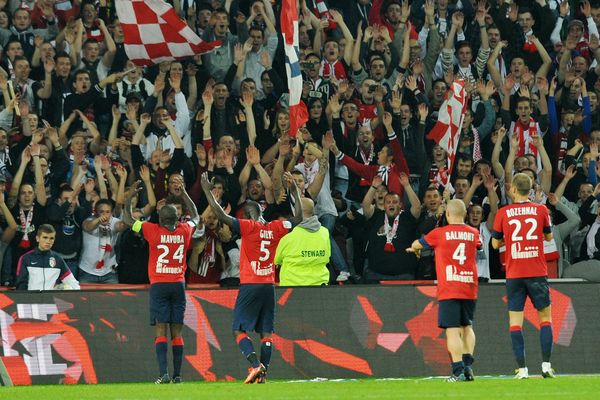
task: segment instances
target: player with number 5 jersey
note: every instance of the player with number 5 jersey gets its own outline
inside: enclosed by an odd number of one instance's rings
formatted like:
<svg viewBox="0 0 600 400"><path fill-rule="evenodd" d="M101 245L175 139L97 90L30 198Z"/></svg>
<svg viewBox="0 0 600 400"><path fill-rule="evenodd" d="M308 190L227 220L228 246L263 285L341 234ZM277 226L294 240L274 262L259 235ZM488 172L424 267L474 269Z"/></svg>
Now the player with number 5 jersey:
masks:
<svg viewBox="0 0 600 400"><path fill-rule="evenodd" d="M504 244L506 248L506 283L511 341L518 367L515 378L520 379L528 378L528 370L526 366L524 340L522 332L525 302L528 297L537 310L540 321L540 339L542 351L542 377L547 378L554 378L554 373L550 363L553 338L551 320L551 305L547 274L547 266L544 254L544 240L553 240L548 209L543 205L529 202L529 194L533 185L530 177L523 173L518 173L513 178L508 195L513 199L513 203L499 210L494 222L492 234L492 246L497 249Z"/></svg>
<svg viewBox="0 0 600 400"><path fill-rule="evenodd" d="M226 214L212 194L213 184L208 180L208 176L205 172L201 178L202 188L210 205L221 222L230 226L234 232L241 236L240 263L240 287L234 309L233 332L241 352L251 364L245 383L264 383L272 352L272 335L274 328L275 294L274 289L274 276L275 272L274 259L277 246L282 237L290 231L295 224L302 220L302 211L297 187L292 188L291 192L295 200L295 216L292 221L275 220L267 223L263 218L261 206L253 201L247 201L243 208L244 219L238 219ZM247 334L253 331L259 333L261 338L260 360L256 355L252 341Z"/></svg>
<svg viewBox="0 0 600 400"><path fill-rule="evenodd" d="M184 183L182 177L177 177L174 183L180 186L185 206L190 213L191 220L185 223L180 223L177 214L176 208L172 205L165 205L159 211L159 224L134 220L131 207L131 198L140 188L141 181L135 182L134 187L129 193L124 211L124 222L132 226L132 230L136 232L142 232L144 239L148 241L150 250L148 262L148 272L151 285L150 290L150 323L155 326L155 349L159 366L159 377L155 383L160 384L170 383L167 361L167 329L171 334L171 340L173 359L173 383L181 383L181 368L183 356L183 344L182 331L186 306L185 284L186 256L194 229L199 221L199 215L193 202L185 190Z"/></svg>

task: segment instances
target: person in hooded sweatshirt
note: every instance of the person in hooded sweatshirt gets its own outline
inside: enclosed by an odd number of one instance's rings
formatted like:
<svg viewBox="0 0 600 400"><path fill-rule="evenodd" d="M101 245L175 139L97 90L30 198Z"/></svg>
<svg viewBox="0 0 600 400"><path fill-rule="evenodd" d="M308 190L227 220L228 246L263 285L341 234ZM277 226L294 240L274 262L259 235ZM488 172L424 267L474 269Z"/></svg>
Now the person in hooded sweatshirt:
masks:
<svg viewBox="0 0 600 400"><path fill-rule="evenodd" d="M327 267L331 254L330 236L328 230L322 226L314 212L314 204L312 200L307 198L302 198L303 221L279 241L275 256L275 264L281 266L280 277L280 286L312 286L327 285L330 278Z"/></svg>
<svg viewBox="0 0 600 400"><path fill-rule="evenodd" d="M31 25L31 20L30 11L25 8L19 8L14 12L12 20L13 26L9 29L0 28L0 45L5 46L11 38L16 38L21 44L25 55L30 61L35 49L34 39L36 35L43 37L45 41L51 41L58 35L59 30L52 7L48 10L48 14L44 16L48 27L43 29L33 29Z"/></svg>

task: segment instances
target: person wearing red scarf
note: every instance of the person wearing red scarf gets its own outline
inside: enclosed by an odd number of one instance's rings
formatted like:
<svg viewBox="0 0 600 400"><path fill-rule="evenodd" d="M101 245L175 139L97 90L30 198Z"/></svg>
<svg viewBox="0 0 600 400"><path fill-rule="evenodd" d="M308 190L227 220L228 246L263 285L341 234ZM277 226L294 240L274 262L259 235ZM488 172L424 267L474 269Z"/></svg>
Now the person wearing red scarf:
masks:
<svg viewBox="0 0 600 400"><path fill-rule="evenodd" d="M327 80L345 80L347 76L346 69L343 63L339 58L339 44L337 40L333 38L328 38L325 42L323 48L323 57L320 72L320 76Z"/></svg>
<svg viewBox="0 0 600 400"><path fill-rule="evenodd" d="M376 283L382 280L391 279L398 280L415 279L417 267L417 261L415 255L404 252L405 248L410 246L415 237L417 223L416 219L421 209L421 203L411 187L407 176L403 174L401 180L407 192L411 201L410 211L403 209L401 198L398 194L391 192L384 197L384 210L374 208L363 200L363 210L365 210L365 217L368 221L367 232L367 251L368 265L363 272L363 278L368 283ZM376 176L373 186L381 184L382 180ZM365 199L372 198L372 196L365 196Z"/></svg>
<svg viewBox="0 0 600 400"><path fill-rule="evenodd" d="M44 223L46 219L45 207L46 203L46 195L40 160L40 144L34 143L22 152L19 167L14 177L10 191L7 197L7 204L16 204L11 209L11 213L17 224L16 232L10 244L12 258L11 267L3 269L1 280L3 286L12 286L15 282L18 260L25 253L37 247L36 237L35 233L38 227ZM25 172L30 162L34 165L35 184L27 182L22 183Z"/></svg>

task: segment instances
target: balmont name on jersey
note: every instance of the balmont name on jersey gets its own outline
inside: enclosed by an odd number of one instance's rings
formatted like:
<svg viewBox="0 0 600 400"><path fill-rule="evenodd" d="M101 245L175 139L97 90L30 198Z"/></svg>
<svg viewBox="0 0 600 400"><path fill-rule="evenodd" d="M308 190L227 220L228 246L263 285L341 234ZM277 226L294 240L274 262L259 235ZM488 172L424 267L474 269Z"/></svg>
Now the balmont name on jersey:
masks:
<svg viewBox="0 0 600 400"><path fill-rule="evenodd" d="M470 232L458 231L446 231L445 234L446 240L450 241L451 240L459 240L474 241L475 237L474 233Z"/></svg>
<svg viewBox="0 0 600 400"><path fill-rule="evenodd" d="M515 208L511 208L506 210L507 216L510 217L518 216L523 215L538 215L537 212L537 207L519 207Z"/></svg>
<svg viewBox="0 0 600 400"><path fill-rule="evenodd" d="M183 235L161 235L161 243L165 244L169 244L173 243L174 244L183 243L185 242L184 237Z"/></svg>

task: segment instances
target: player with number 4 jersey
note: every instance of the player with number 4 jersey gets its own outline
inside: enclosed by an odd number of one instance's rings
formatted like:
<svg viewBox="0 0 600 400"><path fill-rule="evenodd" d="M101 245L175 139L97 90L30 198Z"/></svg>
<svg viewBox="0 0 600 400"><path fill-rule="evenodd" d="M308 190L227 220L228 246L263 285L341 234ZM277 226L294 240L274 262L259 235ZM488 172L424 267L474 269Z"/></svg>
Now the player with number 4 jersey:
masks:
<svg viewBox="0 0 600 400"><path fill-rule="evenodd" d="M465 224L466 206L461 200L456 199L448 201L446 215L449 225L435 228L422 238L413 242L407 252L418 253L422 249L432 248L435 253L435 263L438 282L437 287L437 294L439 306L438 313L438 326L446 330L447 345L452 361L452 374L447 380L451 382L474 380L472 365L474 360L473 355L475 344L475 336L472 326L476 304L478 284L476 254L481 245L479 230Z"/></svg>
<svg viewBox="0 0 600 400"><path fill-rule="evenodd" d="M294 224L302 220L302 212L298 190L296 186L291 191L296 201L295 206L295 216L293 221L282 221L278 220L267 222L263 219L261 206L253 201L246 201L243 209L244 219L238 219L226 214L214 197L211 190L213 186L205 172L201 179L202 188L210 205L221 222L230 226L234 233L238 233L241 238L240 261L240 287L234 308L233 327L233 332L241 352L251 364L248 375L244 383L264 383L272 352L272 341L271 337L274 330L275 297L274 286L274 276L275 270L274 259L277 246L282 237L290 231ZM259 333L261 338L260 360L256 355L252 341L247 334L253 331ZM289 180L293 181L290 175Z"/></svg>
<svg viewBox="0 0 600 400"><path fill-rule="evenodd" d="M540 337L542 352L542 377L547 378L554 378L554 373L550 363L553 338L551 320L551 305L547 274L547 266L544 254L544 240L553 240L548 209L543 205L529 202L529 194L533 185L530 177L523 173L518 173L513 178L509 193L514 203L499 210L494 222L492 236L492 246L497 249L504 244L506 248L506 285L512 346L518 367L515 378L520 379L528 378L528 370L526 366L524 341L522 330L525 303L528 296L537 310L540 321Z"/></svg>
<svg viewBox="0 0 600 400"><path fill-rule="evenodd" d="M180 224L175 206L171 205L164 205L159 211L159 224L134 220L132 216L131 201L132 196L140 189L140 180L134 184L135 190L130 191L124 211L124 222L132 226L132 230L136 232L142 232L144 238L149 244L150 251L148 263L148 271L150 283L150 323L155 326L155 349L159 366L159 377L154 383L163 384L172 382L182 383L181 368L183 356L183 345L182 330L186 305L185 284L186 256L194 229L200 220L196 207L185 190L182 178L177 177L175 184L180 185L185 206L190 213L191 220ZM173 379L169 379L167 360L167 329L171 334L171 340L173 359Z"/></svg>

